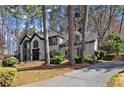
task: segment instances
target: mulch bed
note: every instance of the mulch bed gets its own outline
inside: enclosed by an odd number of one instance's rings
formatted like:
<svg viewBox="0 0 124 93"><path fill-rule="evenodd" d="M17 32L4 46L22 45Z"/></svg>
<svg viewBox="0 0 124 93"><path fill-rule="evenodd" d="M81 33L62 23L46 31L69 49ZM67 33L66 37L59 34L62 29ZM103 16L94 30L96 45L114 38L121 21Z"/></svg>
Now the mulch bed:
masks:
<svg viewBox="0 0 124 93"><path fill-rule="evenodd" d="M113 54L114 55L107 55L102 59L105 60L112 61L112 60L116 61L117 60L124 60L124 54L117 55Z"/></svg>
<svg viewBox="0 0 124 93"><path fill-rule="evenodd" d="M74 69L72 70L77 69L78 69L86 67L90 65L89 63L85 63L79 64L70 65L68 61L66 60L64 61L60 64L54 64L44 65L44 61L35 61L27 62L23 62L19 64L16 65L18 66L16 66L18 70L18 71L29 70L47 70L54 69L65 68Z"/></svg>

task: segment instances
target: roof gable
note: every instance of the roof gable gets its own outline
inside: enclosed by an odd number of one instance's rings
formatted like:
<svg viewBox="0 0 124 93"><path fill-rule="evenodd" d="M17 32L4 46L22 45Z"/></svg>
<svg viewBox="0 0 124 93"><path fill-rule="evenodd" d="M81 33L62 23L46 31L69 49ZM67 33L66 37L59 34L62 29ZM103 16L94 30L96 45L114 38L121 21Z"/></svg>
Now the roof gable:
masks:
<svg viewBox="0 0 124 93"><path fill-rule="evenodd" d="M34 37L35 36L36 36L42 40L44 40L41 36L36 33L34 33L30 40L31 40L31 42Z"/></svg>
<svg viewBox="0 0 124 93"><path fill-rule="evenodd" d="M25 39L26 37L29 38L30 41L30 36L27 35L26 34L20 42L20 46L21 44Z"/></svg>
<svg viewBox="0 0 124 93"><path fill-rule="evenodd" d="M25 39L26 37L29 38L30 42L31 42L34 37L37 36L40 40L44 40L44 36L43 33L41 34L34 32L31 36L29 35L25 35L20 41L20 46L21 44ZM64 37L58 33L53 31L49 32L48 33L48 38L60 37L60 38L64 39Z"/></svg>

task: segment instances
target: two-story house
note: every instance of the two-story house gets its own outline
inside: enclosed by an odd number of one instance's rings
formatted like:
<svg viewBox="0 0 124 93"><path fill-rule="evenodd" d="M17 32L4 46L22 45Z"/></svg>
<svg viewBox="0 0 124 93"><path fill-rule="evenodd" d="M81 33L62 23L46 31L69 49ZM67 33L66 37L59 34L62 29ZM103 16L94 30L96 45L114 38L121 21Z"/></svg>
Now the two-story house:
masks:
<svg viewBox="0 0 124 93"><path fill-rule="evenodd" d="M23 37L20 41L20 57L21 61L32 60L43 60L45 59L44 50L44 37L43 33L36 33L34 30L33 34L27 34L24 36ZM65 31L64 33L60 34L57 32L53 31L49 31L48 33L49 43L49 50L52 51L50 50L55 50L60 51L67 56L68 56L68 33ZM86 54L93 54L96 49L97 51L97 38L95 33L87 32L86 35L86 39L85 37L86 43ZM80 54L81 42L81 34L80 32L76 32L75 34L74 32L74 50L76 54Z"/></svg>
<svg viewBox="0 0 124 93"><path fill-rule="evenodd" d="M35 32L31 35L25 35L20 42L20 57L21 61L32 60L44 60L45 56L44 55L44 37L43 33L39 34L40 33L35 33ZM51 32L48 33L49 39L49 50L59 50L59 46L62 42L63 41L63 37L61 36L56 32L51 31Z"/></svg>

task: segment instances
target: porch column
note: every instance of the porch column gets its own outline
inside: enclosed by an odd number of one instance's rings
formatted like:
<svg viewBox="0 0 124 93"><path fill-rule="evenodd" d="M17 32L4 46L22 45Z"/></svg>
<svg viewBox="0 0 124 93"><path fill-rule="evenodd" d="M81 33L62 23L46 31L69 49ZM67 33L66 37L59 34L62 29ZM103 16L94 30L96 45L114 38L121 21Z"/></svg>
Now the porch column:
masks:
<svg viewBox="0 0 124 93"><path fill-rule="evenodd" d="M21 44L20 46L20 60L22 63L23 59L23 49Z"/></svg>
<svg viewBox="0 0 124 93"><path fill-rule="evenodd" d="M30 41L30 59L32 62L32 56L33 56L32 52L32 48L31 43Z"/></svg>

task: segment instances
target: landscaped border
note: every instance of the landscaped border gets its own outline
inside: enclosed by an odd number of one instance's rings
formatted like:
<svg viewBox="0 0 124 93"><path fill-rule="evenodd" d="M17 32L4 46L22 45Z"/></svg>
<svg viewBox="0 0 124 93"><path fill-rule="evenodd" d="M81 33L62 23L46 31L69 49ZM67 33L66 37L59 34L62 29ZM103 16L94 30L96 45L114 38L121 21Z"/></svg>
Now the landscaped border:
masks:
<svg viewBox="0 0 124 93"><path fill-rule="evenodd" d="M121 87L121 85L119 85L119 81L118 78L120 77L121 73L124 73L124 71L121 71L114 73L108 81L106 86L109 87Z"/></svg>

